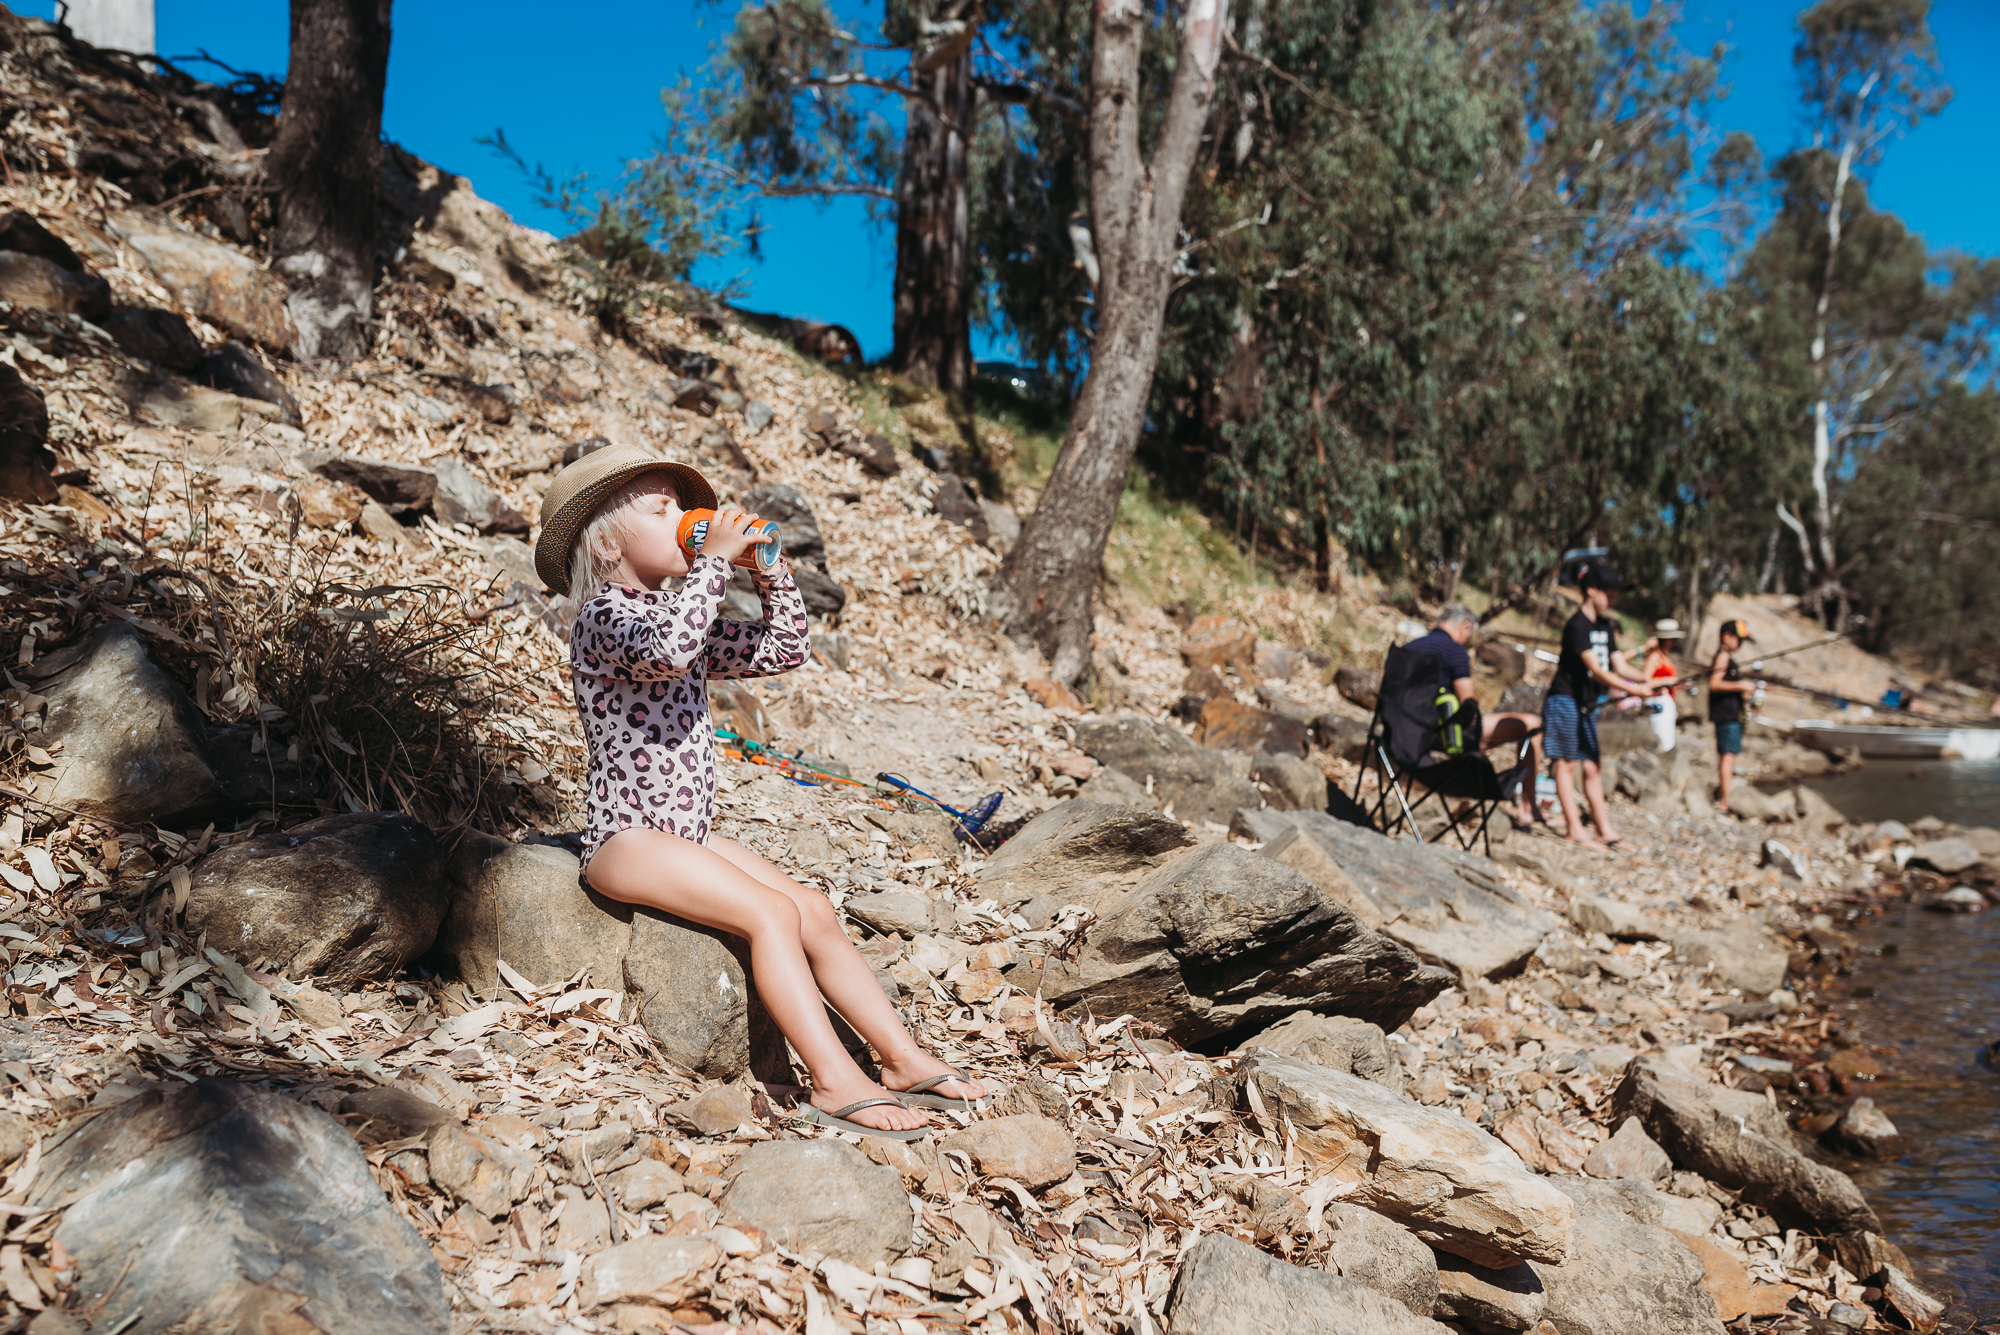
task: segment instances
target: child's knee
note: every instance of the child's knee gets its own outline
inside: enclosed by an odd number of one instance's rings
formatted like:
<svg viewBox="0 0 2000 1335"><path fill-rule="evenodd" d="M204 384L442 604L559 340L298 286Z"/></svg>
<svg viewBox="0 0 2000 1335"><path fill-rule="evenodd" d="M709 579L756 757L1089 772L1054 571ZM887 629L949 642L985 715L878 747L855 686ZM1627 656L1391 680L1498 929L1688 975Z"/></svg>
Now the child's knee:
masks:
<svg viewBox="0 0 2000 1335"><path fill-rule="evenodd" d="M831 932L843 935L836 912L830 902L816 893L808 892L806 896L795 904L800 919L802 931L809 936L816 936Z"/></svg>
<svg viewBox="0 0 2000 1335"><path fill-rule="evenodd" d="M776 891L764 891L758 895L752 914L751 929L754 935L768 933L798 940L804 933L804 926L798 906L790 897Z"/></svg>

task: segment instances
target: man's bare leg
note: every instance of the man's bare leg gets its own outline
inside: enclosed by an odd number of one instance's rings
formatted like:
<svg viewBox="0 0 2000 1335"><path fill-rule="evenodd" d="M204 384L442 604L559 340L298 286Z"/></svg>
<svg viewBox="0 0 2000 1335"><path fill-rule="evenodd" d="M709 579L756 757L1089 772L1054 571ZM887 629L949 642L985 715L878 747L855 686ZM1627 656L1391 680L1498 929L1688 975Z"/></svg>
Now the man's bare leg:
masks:
<svg viewBox="0 0 2000 1335"><path fill-rule="evenodd" d="M1532 775L1524 779L1517 791L1517 817L1523 824L1542 820L1533 795L1535 777L1541 773L1542 761L1540 742L1541 716L1527 713L1504 713L1483 716L1481 749L1488 750L1511 744L1517 744L1525 737L1530 737L1530 753L1533 763Z"/></svg>

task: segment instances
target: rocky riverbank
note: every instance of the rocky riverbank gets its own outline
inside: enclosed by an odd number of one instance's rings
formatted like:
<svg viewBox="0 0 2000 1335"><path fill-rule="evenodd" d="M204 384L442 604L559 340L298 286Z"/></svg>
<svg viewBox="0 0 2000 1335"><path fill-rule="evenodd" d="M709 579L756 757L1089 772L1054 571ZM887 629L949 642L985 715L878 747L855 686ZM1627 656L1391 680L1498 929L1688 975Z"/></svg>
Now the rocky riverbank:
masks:
<svg viewBox="0 0 2000 1335"><path fill-rule="evenodd" d="M1108 602L1088 705L979 625L980 596L1012 512L949 468L951 451L1009 444L911 392L887 421L853 383L702 304L646 312L609 334L552 239L516 227L454 176L389 153L377 355L338 369L288 361L284 286L261 263L258 217L221 207L257 160L261 113L215 88L137 68L0 13L0 77L18 98L0 193L0 613L9 650L0 845L6 1014L0 1021L0 1328L144 1335L178 1329L469 1331L1533 1331L1563 1335L1935 1325L1937 1308L1821 1141L1879 1152L1895 1134L1864 1102L1876 1067L1818 995L1852 950L1845 923L1885 895L1948 900L2000 850L1852 829L1801 789L1721 817L1707 806L1699 760L1629 749L1615 760L1628 851L1609 855L1516 835L1485 857L1385 838L1324 816L1329 782L1350 785L1370 666L1315 649L1332 615L1379 650L1401 617L1357 588L1344 605L1268 588L1224 610ZM526 541L553 468L603 439L661 448L783 524L814 615L814 662L789 678L716 692L717 718L741 737L863 776L889 769L947 796L1001 790L1004 820L975 848L941 816L732 760L720 785L721 828L823 888L923 1040L1002 1091L994 1108L914 1145L817 1135L784 1117L799 1088L732 942L580 890L573 850L580 743Z"/></svg>

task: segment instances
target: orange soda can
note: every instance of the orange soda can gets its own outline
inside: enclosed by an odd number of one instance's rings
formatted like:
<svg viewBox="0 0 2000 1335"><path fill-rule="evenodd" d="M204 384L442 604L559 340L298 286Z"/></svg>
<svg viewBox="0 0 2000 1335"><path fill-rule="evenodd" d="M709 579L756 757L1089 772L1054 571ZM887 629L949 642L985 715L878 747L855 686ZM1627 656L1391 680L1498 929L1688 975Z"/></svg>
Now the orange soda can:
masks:
<svg viewBox="0 0 2000 1335"><path fill-rule="evenodd" d="M781 556L781 529L776 523L751 516L752 531L763 534L762 540L734 560L735 565L767 574L775 567ZM716 512L709 509L695 509L684 513L678 525L677 540L690 559L699 556L711 522Z"/></svg>

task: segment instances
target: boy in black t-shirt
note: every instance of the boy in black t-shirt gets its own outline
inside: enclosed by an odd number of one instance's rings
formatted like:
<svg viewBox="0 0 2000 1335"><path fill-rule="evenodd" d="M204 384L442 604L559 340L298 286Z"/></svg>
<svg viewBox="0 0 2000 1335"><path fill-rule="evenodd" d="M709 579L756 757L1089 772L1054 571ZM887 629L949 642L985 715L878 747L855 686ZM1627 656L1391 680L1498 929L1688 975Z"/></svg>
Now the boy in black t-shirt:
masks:
<svg viewBox="0 0 2000 1335"><path fill-rule="evenodd" d="M1595 715L1604 687L1649 696L1655 689L1635 675L1617 646L1615 622L1609 612L1617 591L1627 586L1622 576L1602 558L1593 558L1577 574L1583 597L1582 606L1564 628L1558 665L1544 702L1545 747L1554 764L1557 795L1565 820L1565 839L1621 847L1623 842L1610 825L1603 789ZM1583 788L1599 838L1591 838L1584 829L1575 791L1577 770L1581 765Z"/></svg>

